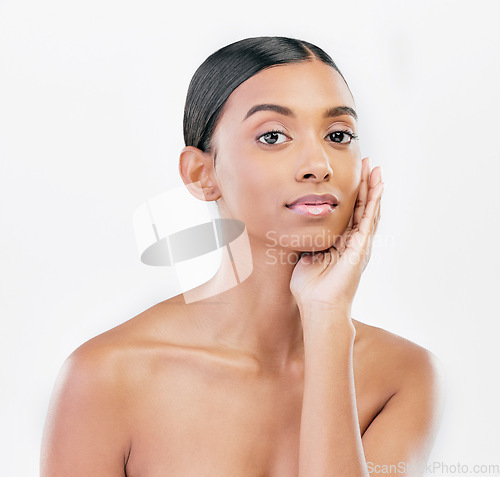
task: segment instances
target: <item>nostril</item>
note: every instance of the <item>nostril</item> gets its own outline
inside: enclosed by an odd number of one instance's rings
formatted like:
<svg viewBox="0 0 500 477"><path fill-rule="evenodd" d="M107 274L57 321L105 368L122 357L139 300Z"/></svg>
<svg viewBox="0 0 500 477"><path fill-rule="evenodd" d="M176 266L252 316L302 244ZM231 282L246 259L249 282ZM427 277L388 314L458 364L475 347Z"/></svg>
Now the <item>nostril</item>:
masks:
<svg viewBox="0 0 500 477"><path fill-rule="evenodd" d="M303 178L306 179L312 178L314 179L318 178L312 173L306 173L308 174L304 174ZM328 180L330 179L330 175L328 172L323 178L322 180Z"/></svg>

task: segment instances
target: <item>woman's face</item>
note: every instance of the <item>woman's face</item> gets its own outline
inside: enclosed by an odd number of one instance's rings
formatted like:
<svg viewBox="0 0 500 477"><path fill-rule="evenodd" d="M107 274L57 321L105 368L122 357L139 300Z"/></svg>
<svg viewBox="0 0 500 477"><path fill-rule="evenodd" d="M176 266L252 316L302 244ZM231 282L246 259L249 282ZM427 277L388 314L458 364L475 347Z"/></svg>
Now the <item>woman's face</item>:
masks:
<svg viewBox="0 0 500 477"><path fill-rule="evenodd" d="M353 98L343 79L333 68L318 60L275 66L262 71L241 84L228 99L212 140L217 155L215 173L221 196L218 203L222 217L239 219L245 223L249 236L253 239L261 239L269 245L276 245L294 251L323 250L333 245L336 236L344 231L351 216L359 187L361 172L361 156L357 141L352 139L357 133ZM319 197L325 193L336 197L338 205L332 204L332 197Z"/></svg>

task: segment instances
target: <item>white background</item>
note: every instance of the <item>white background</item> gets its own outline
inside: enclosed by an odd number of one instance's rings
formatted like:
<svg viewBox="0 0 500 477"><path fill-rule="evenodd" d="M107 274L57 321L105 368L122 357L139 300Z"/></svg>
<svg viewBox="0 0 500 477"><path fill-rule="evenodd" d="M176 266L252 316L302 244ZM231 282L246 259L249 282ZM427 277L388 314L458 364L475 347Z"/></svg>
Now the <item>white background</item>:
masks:
<svg viewBox="0 0 500 477"><path fill-rule="evenodd" d="M446 369L448 395L445 415L430 461L445 464L500 464L500 426L498 370L499 292L498 215L500 74L499 61L500 30L494 1L367 1L215 2L118 1L114 0L60 1L0 0L0 164L1 422L2 476L37 475L41 433L52 388L64 359L82 343L176 293L173 272L140 264L131 219L136 208L150 198L179 184L177 162L182 142L182 112L189 80L200 63L216 49L244 37L266 35L292 36L318 44L334 58L353 91L361 121L360 140L363 154L371 157L373 166L381 164L386 185L377 243L359 290L353 316L359 320L391 330L433 351ZM452 475L452 469L432 475Z"/></svg>

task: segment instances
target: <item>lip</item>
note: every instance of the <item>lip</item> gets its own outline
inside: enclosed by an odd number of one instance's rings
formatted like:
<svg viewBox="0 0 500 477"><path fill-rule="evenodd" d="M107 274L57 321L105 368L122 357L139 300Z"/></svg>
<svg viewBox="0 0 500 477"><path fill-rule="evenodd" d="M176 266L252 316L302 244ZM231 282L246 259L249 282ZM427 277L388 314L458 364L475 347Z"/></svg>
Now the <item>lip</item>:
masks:
<svg viewBox="0 0 500 477"><path fill-rule="evenodd" d="M310 194L299 198L290 204L285 205L289 210L300 215L312 217L323 217L332 213L338 204L338 200L337 197L331 194Z"/></svg>
<svg viewBox="0 0 500 477"><path fill-rule="evenodd" d="M316 205L327 204L331 206L337 206L339 201L335 195L329 194L308 194L310 195L303 196L297 199L291 203L285 206L289 208L300 204L303 205Z"/></svg>

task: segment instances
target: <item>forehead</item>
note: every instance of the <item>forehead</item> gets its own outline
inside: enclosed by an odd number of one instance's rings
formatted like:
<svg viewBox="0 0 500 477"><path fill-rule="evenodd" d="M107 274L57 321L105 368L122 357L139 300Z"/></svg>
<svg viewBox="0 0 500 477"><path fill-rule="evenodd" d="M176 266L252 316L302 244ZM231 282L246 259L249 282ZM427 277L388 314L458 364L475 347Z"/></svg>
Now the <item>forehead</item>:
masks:
<svg viewBox="0 0 500 477"><path fill-rule="evenodd" d="M313 60L270 67L258 73L244 82L231 93L224 107L224 112L222 120L237 120L242 121L250 108L256 104L271 103L286 106L295 112L304 114L324 111L325 107L344 106L355 108L354 101L348 87L339 73L330 66L320 60Z"/></svg>

